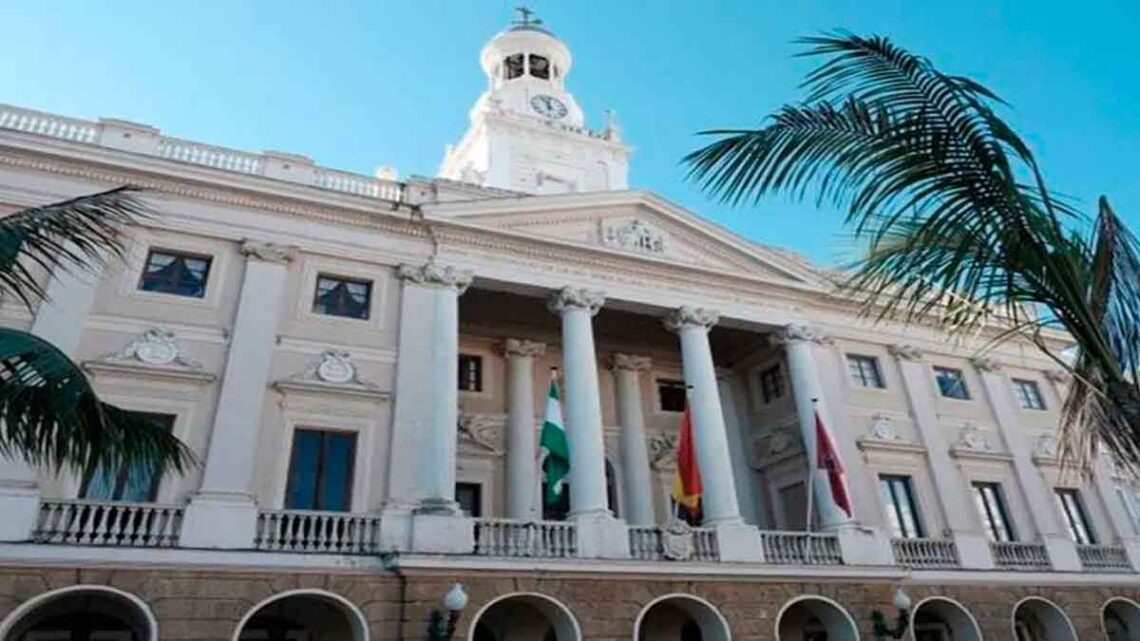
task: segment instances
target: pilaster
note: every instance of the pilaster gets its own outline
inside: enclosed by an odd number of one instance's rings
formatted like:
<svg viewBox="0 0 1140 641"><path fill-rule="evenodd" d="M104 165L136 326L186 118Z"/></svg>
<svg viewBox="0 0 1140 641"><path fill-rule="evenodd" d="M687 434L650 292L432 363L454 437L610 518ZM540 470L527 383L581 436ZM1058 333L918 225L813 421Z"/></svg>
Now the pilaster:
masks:
<svg viewBox="0 0 1140 641"><path fill-rule="evenodd" d="M620 455L623 474L623 489L626 520L633 525L652 525L656 523L653 500L653 490L645 432L645 424L642 409L642 391L640 383L641 373L651 369L651 360L647 357L624 354L614 354L611 363L615 386L617 420L620 427Z"/></svg>
<svg viewBox="0 0 1140 641"><path fill-rule="evenodd" d="M507 443L506 454L507 462L506 479L507 507L506 514L508 518L532 520L541 516L536 495L538 483L534 396L534 358L545 353L545 344L522 339L507 339L501 348L507 360Z"/></svg>

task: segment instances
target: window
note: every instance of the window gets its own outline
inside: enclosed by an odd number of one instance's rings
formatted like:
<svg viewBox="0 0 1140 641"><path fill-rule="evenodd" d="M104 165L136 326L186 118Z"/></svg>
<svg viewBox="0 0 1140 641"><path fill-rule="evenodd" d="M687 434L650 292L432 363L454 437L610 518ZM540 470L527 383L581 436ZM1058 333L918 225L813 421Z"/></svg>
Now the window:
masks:
<svg viewBox="0 0 1140 641"><path fill-rule="evenodd" d="M686 405L686 384L682 381L677 380L657 379L658 398L661 411L666 412L683 412Z"/></svg>
<svg viewBox="0 0 1140 641"><path fill-rule="evenodd" d="M455 498L460 507L468 516L477 518L482 516L481 506L482 508L481 494L482 486L478 483L469 483L461 482L456 484L455 491Z"/></svg>
<svg viewBox="0 0 1140 641"><path fill-rule="evenodd" d="M204 297L211 261L209 257L188 254L171 251L151 249L148 254L138 287L140 290L200 298Z"/></svg>
<svg viewBox="0 0 1140 641"><path fill-rule="evenodd" d="M1013 379L1014 388L1020 405L1023 409L1041 410L1045 410L1046 408L1039 386L1035 381L1018 379Z"/></svg>
<svg viewBox="0 0 1140 641"><path fill-rule="evenodd" d="M355 280L324 274L319 274L317 280L313 304L313 312L320 314L365 320L369 319L372 285L371 281Z"/></svg>
<svg viewBox="0 0 1140 641"><path fill-rule="evenodd" d="M523 54L515 54L507 57L504 62L504 66L506 73L506 79L509 80L523 76L524 66L524 59Z"/></svg>
<svg viewBox="0 0 1140 641"><path fill-rule="evenodd" d="M910 477L906 476L880 476L880 487L888 518L891 524L895 537L904 538L920 538L924 537L918 516L917 507L914 497Z"/></svg>
<svg viewBox="0 0 1140 641"><path fill-rule="evenodd" d="M1123 510L1128 518L1133 530L1134 534L1140 535L1140 512L1137 508L1140 503L1140 496L1131 493L1125 488L1118 486L1114 488Z"/></svg>
<svg viewBox="0 0 1140 641"><path fill-rule="evenodd" d="M1077 489L1067 488L1056 488L1055 497L1069 531L1071 537L1077 544L1084 545L1096 544L1095 538Z"/></svg>
<svg viewBox="0 0 1140 641"><path fill-rule="evenodd" d="M285 509L348 511L351 506L352 481L355 457L356 433L307 429L297 429L294 433L292 451L285 500Z"/></svg>
<svg viewBox="0 0 1140 641"><path fill-rule="evenodd" d="M459 360L458 387L460 391L477 392L483 392L483 384L482 357L473 355L459 354Z"/></svg>
<svg viewBox="0 0 1140 641"><path fill-rule="evenodd" d="M988 535L992 541L1005 542L1015 540L1012 523L1008 515L1000 485L996 483L975 483L973 487L977 506L983 522L986 526Z"/></svg>
<svg viewBox="0 0 1140 641"><path fill-rule="evenodd" d="M963 375L961 370L951 368L935 367L934 370L937 383L942 396L948 398L963 400L967 400L970 398Z"/></svg>
<svg viewBox="0 0 1140 641"><path fill-rule="evenodd" d="M763 402L767 404L784 395L784 383L782 371L779 364L763 371L760 375L760 385Z"/></svg>
<svg viewBox="0 0 1140 641"><path fill-rule="evenodd" d="M877 388L883 388L885 387L879 367L877 358L869 356L850 354L847 355L849 373L853 382L862 387Z"/></svg>
<svg viewBox="0 0 1140 641"><path fill-rule="evenodd" d="M131 468L121 464L117 469L100 466L85 476L80 495L85 499L137 502L152 502L156 499L160 478L154 467L139 467ZM174 425L175 415L141 412L127 412L131 418L149 423L155 428L170 431Z"/></svg>
<svg viewBox="0 0 1140 641"><path fill-rule="evenodd" d="M549 60L545 57L532 54L529 57L530 75L536 78L543 79L549 79L550 75L550 65Z"/></svg>

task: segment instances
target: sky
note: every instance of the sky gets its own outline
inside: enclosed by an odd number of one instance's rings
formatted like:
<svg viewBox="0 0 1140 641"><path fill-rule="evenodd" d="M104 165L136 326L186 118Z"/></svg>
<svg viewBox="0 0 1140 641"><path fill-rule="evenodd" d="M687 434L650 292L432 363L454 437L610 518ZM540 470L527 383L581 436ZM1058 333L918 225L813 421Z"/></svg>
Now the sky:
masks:
<svg viewBox="0 0 1140 641"><path fill-rule="evenodd" d="M756 126L777 107L802 97L797 85L813 63L795 58L797 37L837 29L885 35L948 72L968 75L996 90L1011 106L1001 112L1033 147L1051 185L1092 214L1098 196L1106 193L1131 227L1140 233L1140 40L1135 34L1140 8L1127 2L865 0L849 2L531 0L528 4L571 49L575 61L566 83L586 111L589 125L601 127L606 109L614 109L632 148L630 187L654 191L752 240L792 248L821 263L834 264L850 258L852 246L839 211L775 196L750 206L731 207L708 199L687 177L679 159L702 144L696 132L707 128ZM402 175L435 175L446 144L458 141L467 125L467 111L486 84L477 60L482 45L511 20L516 1L259 1L6 0L0 3L0 102L83 118L116 117L149 124L169 135L246 150L276 150L304 154L323 165L371 175L379 166L395 166Z"/></svg>

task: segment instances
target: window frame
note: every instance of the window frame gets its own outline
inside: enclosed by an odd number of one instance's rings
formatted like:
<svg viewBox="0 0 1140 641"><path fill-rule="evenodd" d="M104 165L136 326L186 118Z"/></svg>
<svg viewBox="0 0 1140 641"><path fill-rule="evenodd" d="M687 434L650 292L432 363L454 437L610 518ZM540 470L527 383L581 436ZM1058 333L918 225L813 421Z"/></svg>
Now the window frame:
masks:
<svg viewBox="0 0 1140 641"><path fill-rule="evenodd" d="M487 391L485 372L486 359L482 355L468 352L461 352L458 356L458 378L457 383L458 389L461 393L476 394L481 394ZM475 385L474 389L464 386L466 379L464 375L464 361L474 362L476 364L475 371Z"/></svg>
<svg viewBox="0 0 1140 641"><path fill-rule="evenodd" d="M880 495L884 508L888 513L888 520L895 538L918 539L926 538L925 529L917 499L912 476L903 474L879 474ZM908 532L909 527L902 508L897 490L901 485L906 501L906 505L909 509L910 523L913 527L913 532ZM890 501L887 500L885 489L889 491Z"/></svg>
<svg viewBox="0 0 1140 641"><path fill-rule="evenodd" d="M886 383L878 358L874 356L849 352L846 356L849 380L858 387L864 389L886 389ZM866 365L871 369L868 373Z"/></svg>
<svg viewBox="0 0 1140 641"><path fill-rule="evenodd" d="M310 312L317 316L363 321L366 322L371 321L373 300L375 288L375 281L371 279L348 276L332 272L318 271L313 282L313 293ZM334 286L354 284L366 286L365 299L362 307L363 315L356 315L329 310L321 311L318 307L321 295L321 280L329 280L338 282Z"/></svg>
<svg viewBox="0 0 1140 641"><path fill-rule="evenodd" d="M1024 410L1041 411L1047 411L1047 406L1040 385L1034 380L1030 379L1012 378L1011 381L1013 385L1015 397L1017 398L1020 408Z"/></svg>
<svg viewBox="0 0 1140 641"><path fill-rule="evenodd" d="M1063 487L1056 487L1054 491L1054 496L1072 540L1079 545L1096 545L1098 538L1094 529L1083 500L1079 488Z"/></svg>
<svg viewBox="0 0 1140 641"><path fill-rule="evenodd" d="M214 270L214 258L213 254L208 254L169 248L161 245L147 246L147 252L142 263L135 285L134 290L148 294L171 296L195 300L203 300L208 296L210 277ZM156 255L164 255L172 257L177 261L188 259L205 260L205 267L201 278L200 293L184 293L171 289L154 289L146 287L148 282L165 282L163 281L149 281L148 273L152 258ZM177 287L177 279L172 278L167 281Z"/></svg>
<svg viewBox="0 0 1140 641"><path fill-rule="evenodd" d="M946 399L962 401L968 401L972 399L966 379L964 370L952 367L936 366L932 366L936 387L939 391L941 397ZM961 389L961 396L948 393L948 389L943 386L942 382L944 374L957 374L958 387Z"/></svg>
<svg viewBox="0 0 1140 641"><path fill-rule="evenodd" d="M1002 486L999 482L978 481L971 484L975 500L990 540L997 542L1014 542L1018 540L1016 530L1010 514Z"/></svg>
<svg viewBox="0 0 1140 641"><path fill-rule="evenodd" d="M782 365L778 363L760 371L758 379L762 403L766 405L772 404L777 400L784 397L786 392L785 387L786 385Z"/></svg>
<svg viewBox="0 0 1140 641"><path fill-rule="evenodd" d="M359 433L355 431L322 428L318 427L295 427L292 433L286 477L284 497L282 504L284 509L290 510L336 512L347 513L352 512L355 486L356 460L359 454ZM316 433L320 435L316 467L314 471L313 507L296 507L289 504L295 467L298 463L297 458L297 445L299 437L305 433ZM348 463L343 470L344 480L344 487L341 498L344 504L344 509L338 510L323 505L323 491L326 481L324 476L328 439L333 436L343 436L350 439L351 448L348 458Z"/></svg>
<svg viewBox="0 0 1140 641"><path fill-rule="evenodd" d="M682 413L687 403L687 387L684 381L680 379L658 378L655 381L655 388L659 412ZM661 393L667 389L672 390L680 390L682 403L680 409L670 409L666 407L665 399Z"/></svg>

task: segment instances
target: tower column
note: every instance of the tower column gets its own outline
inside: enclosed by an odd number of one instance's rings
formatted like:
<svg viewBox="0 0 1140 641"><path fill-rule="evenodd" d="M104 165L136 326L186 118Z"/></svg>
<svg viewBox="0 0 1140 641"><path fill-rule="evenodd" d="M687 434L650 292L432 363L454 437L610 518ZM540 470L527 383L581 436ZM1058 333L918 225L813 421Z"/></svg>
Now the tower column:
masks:
<svg viewBox="0 0 1140 641"><path fill-rule="evenodd" d="M652 485L642 408L641 372L649 370L651 366L650 358L616 353L611 361L615 384L615 396L618 423L620 427L620 455L623 474L623 491L626 519L631 525L653 525L656 521L654 510Z"/></svg>
<svg viewBox="0 0 1140 641"><path fill-rule="evenodd" d="M507 518L531 520L537 518L536 490L538 481L534 395L534 358L545 353L544 343L515 339L507 339L502 347L507 360L507 471Z"/></svg>

